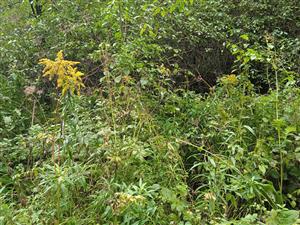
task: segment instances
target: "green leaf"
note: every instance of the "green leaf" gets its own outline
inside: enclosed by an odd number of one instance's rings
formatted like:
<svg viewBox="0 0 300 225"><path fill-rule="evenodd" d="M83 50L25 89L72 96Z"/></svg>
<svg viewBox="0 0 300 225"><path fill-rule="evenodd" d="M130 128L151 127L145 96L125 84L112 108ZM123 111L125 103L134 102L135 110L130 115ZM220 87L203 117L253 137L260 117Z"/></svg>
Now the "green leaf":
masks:
<svg viewBox="0 0 300 225"><path fill-rule="evenodd" d="M286 126L286 123L284 119L280 118L281 119L277 119L273 120L272 124L275 128L279 130L283 127Z"/></svg>
<svg viewBox="0 0 300 225"><path fill-rule="evenodd" d="M210 157L208 157L208 159L212 166L216 168L216 164L214 160Z"/></svg>
<svg viewBox="0 0 300 225"><path fill-rule="evenodd" d="M4 123L7 125L11 123L12 121L11 117L9 116L3 116Z"/></svg>
<svg viewBox="0 0 300 225"><path fill-rule="evenodd" d="M164 200L170 201L174 201L172 200L176 199L176 197L172 190L171 190L167 188L162 188L161 193L162 196Z"/></svg>
<svg viewBox="0 0 300 225"><path fill-rule="evenodd" d="M144 86L148 84L148 80L142 77L140 80L141 85Z"/></svg>
<svg viewBox="0 0 300 225"><path fill-rule="evenodd" d="M269 49L273 49L274 47L274 45L270 43L268 43L267 46Z"/></svg>
<svg viewBox="0 0 300 225"><path fill-rule="evenodd" d="M266 219L267 224L270 225L292 225L296 223L299 216L299 212L295 210L288 210L284 209L282 210L273 210L270 212L270 216Z"/></svg>
<svg viewBox="0 0 300 225"><path fill-rule="evenodd" d="M255 133L255 132L250 126L246 125L243 126L249 131L249 132L255 136L256 136Z"/></svg>
<svg viewBox="0 0 300 225"><path fill-rule="evenodd" d="M259 169L262 173L264 175L266 171L266 166L264 165L259 165L258 167Z"/></svg>
<svg viewBox="0 0 300 225"><path fill-rule="evenodd" d="M154 16L155 16L161 12L161 8L158 7L154 10L153 15Z"/></svg>
<svg viewBox="0 0 300 225"><path fill-rule="evenodd" d="M240 36L243 40L249 41L249 38L247 34L244 34Z"/></svg>
<svg viewBox="0 0 300 225"><path fill-rule="evenodd" d="M120 83L120 82L122 78L122 76L118 76L114 79L115 83Z"/></svg>
<svg viewBox="0 0 300 225"><path fill-rule="evenodd" d="M289 126L285 129L285 133L287 137L288 135L288 134L296 132L297 130L295 126Z"/></svg>
<svg viewBox="0 0 300 225"><path fill-rule="evenodd" d="M148 26L148 24L144 24L141 30L140 31L140 35L142 36L146 30Z"/></svg>

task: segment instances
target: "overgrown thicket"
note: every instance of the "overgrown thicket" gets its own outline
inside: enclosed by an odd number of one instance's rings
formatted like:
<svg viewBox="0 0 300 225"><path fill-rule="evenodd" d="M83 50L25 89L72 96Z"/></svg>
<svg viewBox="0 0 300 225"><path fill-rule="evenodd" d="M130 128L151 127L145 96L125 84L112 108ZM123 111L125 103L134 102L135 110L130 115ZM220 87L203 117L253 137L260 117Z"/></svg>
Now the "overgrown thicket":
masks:
<svg viewBox="0 0 300 225"><path fill-rule="evenodd" d="M0 5L0 224L224 224L249 225L253 224L290 225L299 223L300 193L300 104L299 69L300 33L299 2L295 0L252 1L194 0L171 0L161 1L139 0L58 0L48 1L44 0L16 1L4 0Z"/></svg>

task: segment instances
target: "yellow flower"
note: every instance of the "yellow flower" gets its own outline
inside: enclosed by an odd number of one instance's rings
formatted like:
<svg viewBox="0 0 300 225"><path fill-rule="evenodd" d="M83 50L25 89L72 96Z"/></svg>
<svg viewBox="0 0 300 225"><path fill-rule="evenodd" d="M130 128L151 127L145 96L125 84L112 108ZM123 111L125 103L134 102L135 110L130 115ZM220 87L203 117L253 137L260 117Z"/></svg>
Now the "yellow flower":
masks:
<svg viewBox="0 0 300 225"><path fill-rule="evenodd" d="M235 74L232 74L225 76L221 78L221 83L225 85L229 85L236 86L238 83L238 79Z"/></svg>
<svg viewBox="0 0 300 225"><path fill-rule="evenodd" d="M138 203L142 203L147 199L141 195L133 195L122 192L117 192L116 194L115 192L116 201L114 205L114 209L117 210L122 210L132 204Z"/></svg>
<svg viewBox="0 0 300 225"><path fill-rule="evenodd" d="M82 72L78 71L76 67L73 67L78 64L80 62L64 60L63 50L62 52L62 50L57 53L57 55L55 61L50 60L46 58L40 60L39 63L45 66L43 70L43 77L47 77L48 75L48 79L51 80L55 77L56 77L57 87L62 89L62 95L65 95L68 90L72 95L76 91L79 96L81 87L84 87L84 85L81 77L85 75Z"/></svg>

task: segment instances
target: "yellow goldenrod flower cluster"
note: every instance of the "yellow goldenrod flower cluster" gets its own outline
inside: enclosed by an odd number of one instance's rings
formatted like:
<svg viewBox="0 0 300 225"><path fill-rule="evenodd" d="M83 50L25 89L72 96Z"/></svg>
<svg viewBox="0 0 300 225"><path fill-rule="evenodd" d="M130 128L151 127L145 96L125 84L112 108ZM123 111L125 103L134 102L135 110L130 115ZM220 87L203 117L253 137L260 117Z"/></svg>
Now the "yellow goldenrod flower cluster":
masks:
<svg viewBox="0 0 300 225"><path fill-rule="evenodd" d="M84 87L81 76L82 77L84 74L76 69L75 65L79 64L79 62L64 60L63 52L62 50L57 53L57 56L55 60L55 61L50 60L46 58L39 60L39 64L45 65L45 67L43 71L43 75L44 77L48 76L49 80L52 80L55 76L57 79L57 88L61 88L62 90L62 95L65 95L68 90L72 95L76 91L79 96L81 87Z"/></svg>
<svg viewBox="0 0 300 225"><path fill-rule="evenodd" d="M117 199L117 203L116 201L115 209L120 210L124 209L127 205L128 206L133 203L143 202L145 199L146 198L140 195L132 195L122 192L118 192L114 194Z"/></svg>
<svg viewBox="0 0 300 225"><path fill-rule="evenodd" d="M221 78L221 83L225 85L229 85L236 86L238 83L238 79L236 75L235 74L231 74L226 76L225 76Z"/></svg>

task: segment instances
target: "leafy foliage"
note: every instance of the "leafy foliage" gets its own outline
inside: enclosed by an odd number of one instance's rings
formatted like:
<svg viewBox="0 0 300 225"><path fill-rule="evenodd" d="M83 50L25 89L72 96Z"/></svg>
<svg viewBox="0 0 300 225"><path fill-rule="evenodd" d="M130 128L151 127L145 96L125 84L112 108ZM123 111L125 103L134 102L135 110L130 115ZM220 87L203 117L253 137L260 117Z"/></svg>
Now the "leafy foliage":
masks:
<svg viewBox="0 0 300 225"><path fill-rule="evenodd" d="M186 0L166 1L100 0L10 1L0 2L0 19L6 22L0 29L0 224L231 224L243 225L260 224L295 224L299 223L300 187L300 142L299 33L298 6L297 1L232 1L215 0L198 1Z"/></svg>

